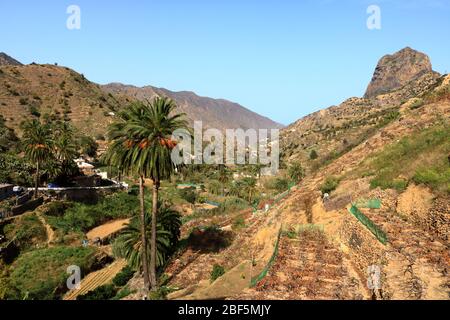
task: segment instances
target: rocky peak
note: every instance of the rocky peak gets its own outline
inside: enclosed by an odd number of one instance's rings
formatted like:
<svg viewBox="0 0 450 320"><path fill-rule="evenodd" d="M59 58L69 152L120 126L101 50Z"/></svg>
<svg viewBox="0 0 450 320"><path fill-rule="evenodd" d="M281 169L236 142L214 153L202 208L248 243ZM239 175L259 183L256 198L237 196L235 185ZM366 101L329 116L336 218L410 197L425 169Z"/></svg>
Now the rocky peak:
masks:
<svg viewBox="0 0 450 320"><path fill-rule="evenodd" d="M387 55L381 58L376 68L372 79L368 87L364 97L369 98L398 89L402 87L411 81L420 77L427 73L433 72L431 62L429 58L426 54L419 52L408 47L407 47L391 55Z"/></svg>
<svg viewBox="0 0 450 320"><path fill-rule="evenodd" d="M2 52L0 52L0 66L7 65L14 65L18 66L22 65L21 63L13 58Z"/></svg>

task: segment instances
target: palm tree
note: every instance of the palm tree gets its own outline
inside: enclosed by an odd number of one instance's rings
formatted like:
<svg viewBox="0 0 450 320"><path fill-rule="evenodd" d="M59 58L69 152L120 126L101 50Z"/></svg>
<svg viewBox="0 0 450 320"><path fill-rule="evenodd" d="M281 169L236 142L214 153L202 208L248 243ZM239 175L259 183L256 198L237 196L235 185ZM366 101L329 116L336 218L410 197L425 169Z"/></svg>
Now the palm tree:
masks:
<svg viewBox="0 0 450 320"><path fill-rule="evenodd" d="M141 217L142 264L146 289L151 285L152 290L156 290L156 261L157 257L156 248L157 244L156 235L159 190L161 181L169 178L174 171L175 166L171 159L171 151L177 144L169 138L176 129L187 129L187 123L184 119L184 114L174 114L177 105L170 99L157 97L150 103L137 102L119 114L119 121L112 124L109 129L108 135L111 142L106 158L110 165L120 166L125 173L135 173L139 175L140 218ZM150 178L153 183L151 234L150 271L147 261L147 239L145 219L144 178Z"/></svg>
<svg viewBox="0 0 450 320"><path fill-rule="evenodd" d="M178 241L180 233L181 221L181 216L177 211L173 210L167 205L163 205L159 204L158 221L156 228L156 267L162 267L166 262L168 257L172 252ZM131 267L138 270L143 267L143 261L146 260L142 255L144 251L148 254L149 250L142 250L141 221L135 217L131 221L121 233L114 243L114 253L118 256L125 258ZM152 237L151 222L152 217L147 211L145 214L145 230L147 237ZM146 204L150 204L146 200Z"/></svg>
<svg viewBox="0 0 450 320"><path fill-rule="evenodd" d="M291 164L288 170L289 175L291 178L295 183L299 183L304 177L305 176L305 172L303 168L299 162L293 162L295 163Z"/></svg>
<svg viewBox="0 0 450 320"><path fill-rule="evenodd" d="M56 153L56 159L60 162L62 167L62 170L66 175L74 158L78 156L77 147L70 132L60 134L62 135L55 137L54 145Z"/></svg>
<svg viewBox="0 0 450 320"><path fill-rule="evenodd" d="M241 180L242 193L243 192L245 196L247 201L250 203L252 202L254 194L256 190L256 179L254 178L246 177Z"/></svg>
<svg viewBox="0 0 450 320"><path fill-rule="evenodd" d="M38 120L34 119L35 120L27 121L22 125L23 131L23 143L25 147L25 155L30 161L36 165L35 187L34 196L36 198L38 194L39 183L40 173L40 169L42 164L52 157L52 146L53 144L50 127L44 124L41 124Z"/></svg>

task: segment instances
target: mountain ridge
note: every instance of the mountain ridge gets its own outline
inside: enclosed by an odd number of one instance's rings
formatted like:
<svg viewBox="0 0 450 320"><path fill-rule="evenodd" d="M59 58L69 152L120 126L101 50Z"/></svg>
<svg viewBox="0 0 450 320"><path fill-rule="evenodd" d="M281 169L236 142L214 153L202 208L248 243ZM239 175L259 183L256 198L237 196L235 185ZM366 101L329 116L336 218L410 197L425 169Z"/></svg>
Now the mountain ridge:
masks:
<svg viewBox="0 0 450 320"><path fill-rule="evenodd" d="M141 87L114 82L101 86L106 92L120 95L131 96L139 100L150 100L157 96L166 96L176 101L181 111L186 113L192 122L199 120L203 121L206 127L222 129L232 129L239 128L248 129L252 128L257 129L261 129L282 128L282 125L273 121L267 117L257 114L237 103L224 99L218 99L201 96L192 91L172 91L165 88L160 88L149 85Z"/></svg>

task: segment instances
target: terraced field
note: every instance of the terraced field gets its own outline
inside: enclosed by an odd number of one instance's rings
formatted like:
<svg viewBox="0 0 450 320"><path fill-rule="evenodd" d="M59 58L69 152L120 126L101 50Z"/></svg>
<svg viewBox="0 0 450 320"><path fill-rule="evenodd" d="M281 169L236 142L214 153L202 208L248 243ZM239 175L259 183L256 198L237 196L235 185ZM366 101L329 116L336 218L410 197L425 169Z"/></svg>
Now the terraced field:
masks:
<svg viewBox="0 0 450 320"><path fill-rule="evenodd" d="M274 264L270 269L268 275L257 284L255 288L248 289L234 299L255 299L260 300L271 299L294 300L363 299L367 294L357 275L348 264L341 251L329 243L323 233L318 230L305 230L300 232L297 238L293 239L285 236L280 239L279 252Z"/></svg>
<svg viewBox="0 0 450 320"><path fill-rule="evenodd" d="M66 294L63 300L76 300L78 296L83 295L101 286L109 283L127 264L127 263L123 258L114 262L105 268L95 272L88 274L81 282L81 288L78 290L72 290Z"/></svg>

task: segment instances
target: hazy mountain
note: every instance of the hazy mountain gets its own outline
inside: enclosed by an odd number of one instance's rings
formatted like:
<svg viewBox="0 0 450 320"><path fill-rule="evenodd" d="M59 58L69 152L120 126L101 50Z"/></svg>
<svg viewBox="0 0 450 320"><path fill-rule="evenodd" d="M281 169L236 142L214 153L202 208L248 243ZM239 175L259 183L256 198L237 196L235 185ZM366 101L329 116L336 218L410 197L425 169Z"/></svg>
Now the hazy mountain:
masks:
<svg viewBox="0 0 450 320"><path fill-rule="evenodd" d="M106 92L125 97L131 97L140 100L150 100L157 96L166 96L176 101L181 111L186 113L191 122L201 120L204 126L212 128L225 129L241 128L245 129L252 128L256 129L263 128L281 128L281 125L267 118L253 112L236 103L221 99L214 99L206 97L201 97L192 92L187 91L177 92L170 91L166 89L153 87L153 86L138 87L116 83L101 86Z"/></svg>

